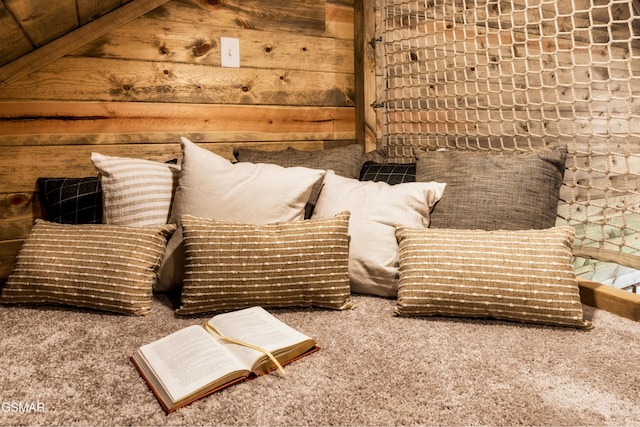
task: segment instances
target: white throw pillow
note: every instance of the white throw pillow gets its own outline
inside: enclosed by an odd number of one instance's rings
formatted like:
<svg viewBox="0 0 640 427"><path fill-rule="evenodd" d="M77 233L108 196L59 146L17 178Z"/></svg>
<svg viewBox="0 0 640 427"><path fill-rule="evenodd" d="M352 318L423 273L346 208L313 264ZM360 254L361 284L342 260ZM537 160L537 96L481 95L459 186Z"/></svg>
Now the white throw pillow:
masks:
<svg viewBox="0 0 640 427"><path fill-rule="evenodd" d="M222 157L197 145L185 138L181 138L182 162L178 186L176 190L170 221L177 222L183 214L206 218L244 223L261 224L299 220L303 220L305 204L309 198L313 184L324 176L325 171L301 167L286 168L273 164L247 163L242 162L234 164ZM184 249L182 243L182 230L178 223L178 228L168 243L155 291L165 292L181 286L184 273Z"/></svg>
<svg viewBox="0 0 640 427"><path fill-rule="evenodd" d="M142 159L108 156L93 152L91 159L98 172L103 193L103 223L113 225L146 226L167 224L170 215L172 198L177 185L180 169L178 165Z"/></svg>
<svg viewBox="0 0 640 427"><path fill-rule="evenodd" d="M350 240L349 271L352 292L392 297L397 295L399 273L398 268L398 246L395 234L395 225L404 225L410 227L429 227L430 211L434 204L442 197L446 184L433 182L409 183L390 185L384 182L360 181L335 175L332 171L328 171L312 218L321 218L335 215L343 211L351 211L349 227Z"/></svg>

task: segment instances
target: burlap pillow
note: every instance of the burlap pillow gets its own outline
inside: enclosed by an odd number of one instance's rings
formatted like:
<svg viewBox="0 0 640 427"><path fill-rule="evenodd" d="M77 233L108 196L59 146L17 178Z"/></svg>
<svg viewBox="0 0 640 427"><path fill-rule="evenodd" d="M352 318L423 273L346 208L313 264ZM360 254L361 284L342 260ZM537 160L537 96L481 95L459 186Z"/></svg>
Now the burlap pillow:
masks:
<svg viewBox="0 0 640 427"><path fill-rule="evenodd" d="M219 221L183 215L181 220L185 251L185 275L179 314L188 314L234 310L255 305L274 307L304 307L313 306L337 309L351 308L348 272L348 235L349 213L344 212L334 217L318 220L298 221L258 225Z"/></svg>
<svg viewBox="0 0 640 427"><path fill-rule="evenodd" d="M565 326L586 327L591 325L584 320L578 286L572 265L572 244L575 234L573 228L568 226L539 230L494 231L441 229L421 229L396 226L396 234L399 244L400 258L399 263L400 275L396 314L404 316L436 315L493 318Z"/></svg>
<svg viewBox="0 0 640 427"><path fill-rule="evenodd" d="M9 278L0 298L2 303L49 303L91 308L134 315L143 315L151 311L152 287L165 246L167 237L175 228L175 224L151 227L135 227L99 224L70 225L53 223L42 220L37 220L19 252L14 269Z"/></svg>
<svg viewBox="0 0 640 427"><path fill-rule="evenodd" d="M497 230L536 229L553 227L556 221L559 193L563 180L567 150L565 146L555 146L517 154L509 153L500 154L463 150L424 152L419 153L416 168L416 181L441 181L447 184L447 190L440 201L434 207L431 218L431 227L440 228L474 229Z"/></svg>

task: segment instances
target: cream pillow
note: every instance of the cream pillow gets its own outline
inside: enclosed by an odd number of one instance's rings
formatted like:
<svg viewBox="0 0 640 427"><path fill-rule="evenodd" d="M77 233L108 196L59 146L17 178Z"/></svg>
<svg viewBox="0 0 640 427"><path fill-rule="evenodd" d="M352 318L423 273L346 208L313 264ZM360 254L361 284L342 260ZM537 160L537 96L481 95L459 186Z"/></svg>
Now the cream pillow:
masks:
<svg viewBox="0 0 640 427"><path fill-rule="evenodd" d="M398 226L396 231L400 253L400 282L395 314L406 316L436 315L492 318L566 326L587 327L591 324L584 320L578 285L572 266L572 244L575 234L574 228L568 226L547 229L498 231L446 229L418 229Z"/></svg>
<svg viewBox="0 0 640 427"><path fill-rule="evenodd" d="M284 222L261 225L219 221L183 215L181 222L183 231L185 251L185 276L181 299L180 314L192 314L205 312L228 311L256 305L267 307L307 307L312 306L335 309L351 308L348 272L348 236L349 212L344 212L334 217L314 220Z"/></svg>
<svg viewBox="0 0 640 427"><path fill-rule="evenodd" d="M299 167L287 168L273 164L235 163L199 146L185 138L181 138L182 162L180 175L170 219L171 222L178 222L183 214L205 218L255 224L300 220L304 219L304 209L314 183L324 176L325 171ZM184 249L182 243L182 231L180 225L168 243L155 290L162 292L181 286L184 272Z"/></svg>
<svg viewBox="0 0 640 427"><path fill-rule="evenodd" d="M103 192L103 222L107 224L120 225L145 226L166 224L169 218L173 196L177 185L180 167L176 165L141 159L107 156L95 152L91 154L91 159L98 172Z"/></svg>
<svg viewBox="0 0 640 427"><path fill-rule="evenodd" d="M364 181L342 177L328 171L312 218L321 218L335 215L343 211L351 211L349 230L350 238L349 273L352 292L389 297L396 297L398 282L398 249L394 226L400 224L415 227L429 227L430 211L433 205L441 198L445 188L445 184L430 182L390 185L384 182Z"/></svg>

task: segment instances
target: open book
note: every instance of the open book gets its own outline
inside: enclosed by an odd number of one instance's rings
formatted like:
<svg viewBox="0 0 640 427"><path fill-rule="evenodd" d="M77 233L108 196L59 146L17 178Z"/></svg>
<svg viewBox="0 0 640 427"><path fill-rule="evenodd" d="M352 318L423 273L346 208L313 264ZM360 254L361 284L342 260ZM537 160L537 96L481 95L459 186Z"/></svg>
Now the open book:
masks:
<svg viewBox="0 0 640 427"><path fill-rule="evenodd" d="M156 396L167 413L179 408L197 399L252 376L259 376L316 350L317 346L313 339L288 326L259 306L216 315L203 326L197 325L187 327L141 347L131 356L131 360Z"/></svg>

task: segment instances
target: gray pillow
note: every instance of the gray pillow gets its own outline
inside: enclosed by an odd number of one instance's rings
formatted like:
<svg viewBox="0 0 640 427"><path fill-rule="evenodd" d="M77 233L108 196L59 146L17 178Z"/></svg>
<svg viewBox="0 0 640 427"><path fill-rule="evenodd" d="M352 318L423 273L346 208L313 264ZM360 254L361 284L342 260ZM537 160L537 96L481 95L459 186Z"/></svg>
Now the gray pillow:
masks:
<svg viewBox="0 0 640 427"><path fill-rule="evenodd" d="M565 145L558 145L519 153L494 153L464 150L421 152L417 154L416 181L426 182L433 181L447 183L447 188L443 196L434 208L431 217L431 227L443 228L497 230L538 229L554 227L556 220L560 188L563 182L567 149Z"/></svg>

